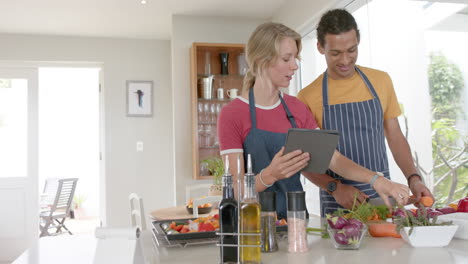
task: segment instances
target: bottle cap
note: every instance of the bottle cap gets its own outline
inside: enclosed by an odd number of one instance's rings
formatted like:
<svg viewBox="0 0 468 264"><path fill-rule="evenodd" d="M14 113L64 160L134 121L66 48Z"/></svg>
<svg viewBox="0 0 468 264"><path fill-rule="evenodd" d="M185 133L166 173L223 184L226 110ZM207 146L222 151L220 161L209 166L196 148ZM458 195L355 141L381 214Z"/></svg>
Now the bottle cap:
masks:
<svg viewBox="0 0 468 264"><path fill-rule="evenodd" d="M287 192L287 203L288 205L287 210L290 211L304 211L306 210L305 197L305 192L303 191L295 191L293 192Z"/></svg>
<svg viewBox="0 0 468 264"><path fill-rule="evenodd" d="M230 167L229 166L229 160L227 155L226 155L224 164L225 166L225 168L224 173L222 178L223 180L223 185L226 186L232 184L232 175L229 171Z"/></svg>
<svg viewBox="0 0 468 264"><path fill-rule="evenodd" d="M272 212L276 211L276 192L265 191L263 192L259 192L259 200L261 207L261 211L268 212Z"/></svg>
<svg viewBox="0 0 468 264"><path fill-rule="evenodd" d="M248 154L247 169L247 173L251 174L253 173L252 170L252 165L251 154Z"/></svg>

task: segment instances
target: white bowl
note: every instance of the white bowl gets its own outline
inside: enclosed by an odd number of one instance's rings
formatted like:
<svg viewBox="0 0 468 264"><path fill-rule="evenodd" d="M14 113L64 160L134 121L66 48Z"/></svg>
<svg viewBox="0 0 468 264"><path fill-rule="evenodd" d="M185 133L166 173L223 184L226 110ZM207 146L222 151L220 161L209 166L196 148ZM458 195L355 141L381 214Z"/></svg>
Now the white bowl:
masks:
<svg viewBox="0 0 468 264"><path fill-rule="evenodd" d="M448 245L452 239L459 225L447 225L445 226L418 226L414 228L410 236L409 233L410 227L403 227L405 228L399 231L403 239L413 247L443 247Z"/></svg>
<svg viewBox="0 0 468 264"><path fill-rule="evenodd" d="M443 215L438 216L438 221L452 221L453 223L454 224L459 226L454 236L456 238L468 240L468 213L462 212L457 212L459 213L454 213Z"/></svg>

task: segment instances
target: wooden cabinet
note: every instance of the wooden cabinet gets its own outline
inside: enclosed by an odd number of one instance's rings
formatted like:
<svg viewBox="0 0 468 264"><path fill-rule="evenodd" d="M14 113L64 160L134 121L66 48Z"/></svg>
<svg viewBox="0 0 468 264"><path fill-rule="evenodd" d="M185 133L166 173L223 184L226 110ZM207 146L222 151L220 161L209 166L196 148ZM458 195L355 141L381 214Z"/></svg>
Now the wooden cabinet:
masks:
<svg viewBox="0 0 468 264"><path fill-rule="evenodd" d="M200 164L204 159L220 156L219 146L217 132L217 121L221 108L232 100L228 95L228 91L234 89L238 89L239 95L242 87L243 77L242 72L244 68L242 60L245 45L241 44L205 43L193 43L191 50L191 78L192 142L193 179L211 179L212 177L206 167ZM226 57L227 53L227 66L223 70L222 59Z"/></svg>

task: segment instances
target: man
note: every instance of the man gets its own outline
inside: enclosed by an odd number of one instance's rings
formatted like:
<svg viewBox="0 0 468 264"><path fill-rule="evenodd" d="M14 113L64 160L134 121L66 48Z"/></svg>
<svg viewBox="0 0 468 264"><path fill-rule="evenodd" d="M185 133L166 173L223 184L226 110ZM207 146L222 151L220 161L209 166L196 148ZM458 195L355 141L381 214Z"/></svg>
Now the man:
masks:
<svg viewBox="0 0 468 264"><path fill-rule="evenodd" d="M298 98L306 104L314 115L317 122L322 129L339 130L341 135L338 150L344 155L358 164L371 170L381 172L385 178L390 178L385 143L386 138L395 160L408 181L408 185L418 201L421 196L433 196L423 182L414 165L409 145L402 133L397 118L401 113L391 79L387 73L373 69L355 65L358 56L359 32L355 20L351 14L341 8L326 12L322 17L317 28L317 47L320 53L324 55L327 63L327 71L298 93ZM326 175L317 174L308 178L320 187L321 212L322 216L335 210L340 207L351 209L356 195L358 204L369 198L379 197L370 184L357 182L344 179L332 171L328 171Z"/></svg>

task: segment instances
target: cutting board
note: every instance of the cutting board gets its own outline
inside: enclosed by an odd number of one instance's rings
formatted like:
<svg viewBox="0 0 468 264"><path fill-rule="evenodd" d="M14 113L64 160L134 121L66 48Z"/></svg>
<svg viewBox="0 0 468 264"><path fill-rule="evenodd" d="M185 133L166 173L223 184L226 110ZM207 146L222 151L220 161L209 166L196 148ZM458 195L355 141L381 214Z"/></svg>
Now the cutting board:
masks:
<svg viewBox="0 0 468 264"><path fill-rule="evenodd" d="M190 215L183 204L182 206L178 206L166 208L155 210L150 213L150 217L154 220L159 220L157 221L164 220L185 219L191 218L195 217L191 214ZM209 215L213 215L218 213L218 209L213 209L210 213L206 214L199 214L199 217L205 217Z"/></svg>

